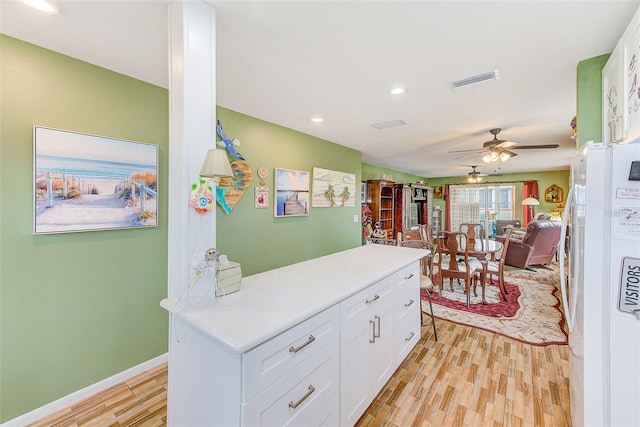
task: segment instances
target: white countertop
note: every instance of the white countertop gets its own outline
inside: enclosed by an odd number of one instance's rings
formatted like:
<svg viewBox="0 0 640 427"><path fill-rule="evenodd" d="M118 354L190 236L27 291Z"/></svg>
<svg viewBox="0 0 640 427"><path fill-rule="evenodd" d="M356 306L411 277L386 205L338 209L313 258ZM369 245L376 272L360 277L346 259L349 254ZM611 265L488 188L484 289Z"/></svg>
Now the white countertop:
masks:
<svg viewBox="0 0 640 427"><path fill-rule="evenodd" d="M236 353L242 353L252 348L344 299L428 254L425 250L373 244L355 248L242 278L242 284L239 291L217 299L187 307L168 299L162 300L161 306L224 345Z"/></svg>

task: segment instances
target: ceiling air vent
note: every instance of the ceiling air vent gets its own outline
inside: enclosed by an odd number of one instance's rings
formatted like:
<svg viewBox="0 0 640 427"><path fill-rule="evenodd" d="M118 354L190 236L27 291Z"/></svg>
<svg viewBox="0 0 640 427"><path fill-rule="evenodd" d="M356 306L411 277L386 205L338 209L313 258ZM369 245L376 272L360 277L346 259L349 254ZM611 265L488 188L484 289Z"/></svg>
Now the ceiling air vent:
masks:
<svg viewBox="0 0 640 427"><path fill-rule="evenodd" d="M372 124L373 127L379 130L387 129L390 128L394 127L403 126L407 123L401 120L394 120L392 121L382 122L380 123Z"/></svg>
<svg viewBox="0 0 640 427"><path fill-rule="evenodd" d="M498 68L493 71L473 76L467 78L452 82L451 85L454 89L490 80L500 80L500 72Z"/></svg>

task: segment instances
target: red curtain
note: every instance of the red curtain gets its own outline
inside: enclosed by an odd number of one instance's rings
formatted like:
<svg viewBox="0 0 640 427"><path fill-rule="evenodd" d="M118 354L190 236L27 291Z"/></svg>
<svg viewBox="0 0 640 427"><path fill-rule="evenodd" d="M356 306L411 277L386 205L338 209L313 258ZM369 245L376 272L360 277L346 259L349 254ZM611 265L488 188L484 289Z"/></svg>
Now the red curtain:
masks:
<svg viewBox="0 0 640 427"><path fill-rule="evenodd" d="M528 197L532 197L539 200L538 183L532 180L533 181L525 181L523 187L523 200ZM531 214L531 210L529 206L523 206L523 225L527 224L533 219Z"/></svg>
<svg viewBox="0 0 640 427"><path fill-rule="evenodd" d="M450 187L448 183L444 188L444 193L443 195L445 203L445 227L439 231L447 230L451 230L451 222L449 214L450 210L450 200L449 195ZM442 222L442 217L441 220Z"/></svg>

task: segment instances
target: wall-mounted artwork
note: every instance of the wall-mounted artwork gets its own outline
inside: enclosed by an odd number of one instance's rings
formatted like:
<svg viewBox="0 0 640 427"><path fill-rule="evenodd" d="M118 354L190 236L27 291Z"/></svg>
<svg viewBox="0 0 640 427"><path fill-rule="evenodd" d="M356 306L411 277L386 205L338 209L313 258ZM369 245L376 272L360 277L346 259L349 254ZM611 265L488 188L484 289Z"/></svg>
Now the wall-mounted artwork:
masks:
<svg viewBox="0 0 640 427"><path fill-rule="evenodd" d="M34 133L34 234L44 234L149 227L157 227L158 145L148 144L35 126Z"/></svg>
<svg viewBox="0 0 640 427"><path fill-rule="evenodd" d="M559 203L563 202L563 192L562 188L554 184L549 187L545 190L544 197L545 202L550 203Z"/></svg>
<svg viewBox="0 0 640 427"><path fill-rule="evenodd" d="M356 189L356 175L354 174L313 167L313 207L351 207L355 206Z"/></svg>
<svg viewBox="0 0 640 427"><path fill-rule="evenodd" d="M309 215L309 172L277 168L275 170L275 185L276 189L275 200L275 207L274 211L275 217L296 216L304 216Z"/></svg>
<svg viewBox="0 0 640 427"><path fill-rule="evenodd" d="M442 199L443 197L443 187L441 186L434 186L433 189L433 198L436 199Z"/></svg>
<svg viewBox="0 0 640 427"><path fill-rule="evenodd" d="M269 188L267 187L256 187L255 190L255 208L268 208L269 206L269 200L268 202L269 194Z"/></svg>
<svg viewBox="0 0 640 427"><path fill-rule="evenodd" d="M217 188L216 198L218 203L226 214L230 214L233 209L249 187L252 182L252 174L251 167L244 161L236 160L229 163L233 172L233 177L229 177L221 178Z"/></svg>

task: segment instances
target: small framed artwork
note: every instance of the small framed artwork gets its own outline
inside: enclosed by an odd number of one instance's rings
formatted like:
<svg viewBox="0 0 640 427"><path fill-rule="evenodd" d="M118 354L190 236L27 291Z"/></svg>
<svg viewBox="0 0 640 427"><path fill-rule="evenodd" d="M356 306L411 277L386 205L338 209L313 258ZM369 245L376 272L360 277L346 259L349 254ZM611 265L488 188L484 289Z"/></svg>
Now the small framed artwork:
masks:
<svg viewBox="0 0 640 427"><path fill-rule="evenodd" d="M267 187L256 187L255 190L255 208L267 208L269 207L269 203L268 199L269 195L269 188Z"/></svg>
<svg viewBox="0 0 640 427"><path fill-rule="evenodd" d="M563 203L563 189L558 186L554 184L549 187L545 190L544 197L545 202L550 203Z"/></svg>
<svg viewBox="0 0 640 427"><path fill-rule="evenodd" d="M310 199L309 188L309 172L287 169L276 168L274 173L275 175L275 185L276 189L274 213L275 217L300 216L309 216L309 203Z"/></svg>
<svg viewBox="0 0 640 427"><path fill-rule="evenodd" d="M366 189L367 191L367 185L366 181L361 181L360 189L361 191L361 202L362 204L367 203L367 198L366 200L367 194Z"/></svg>
<svg viewBox="0 0 640 427"><path fill-rule="evenodd" d="M123 140L43 127L34 126L34 151L33 200L34 234L45 234L153 227L157 227L158 169L158 145Z"/></svg>
<svg viewBox="0 0 640 427"><path fill-rule="evenodd" d="M433 198L436 199L442 199L443 197L443 187L441 186L434 186L433 189Z"/></svg>

